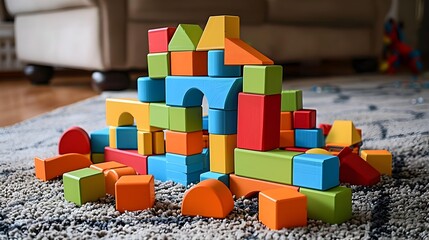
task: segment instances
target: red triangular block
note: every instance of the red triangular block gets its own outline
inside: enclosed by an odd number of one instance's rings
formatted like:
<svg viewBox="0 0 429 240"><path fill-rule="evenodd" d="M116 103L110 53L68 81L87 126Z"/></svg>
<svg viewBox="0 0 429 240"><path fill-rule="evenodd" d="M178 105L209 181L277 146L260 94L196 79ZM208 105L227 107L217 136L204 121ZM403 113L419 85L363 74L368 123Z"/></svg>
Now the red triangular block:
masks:
<svg viewBox="0 0 429 240"><path fill-rule="evenodd" d="M367 186L377 184L380 180L380 173L368 163L355 153L352 153L352 151L349 147L345 147L338 155L340 162L340 182L344 182L356 185L363 185Z"/></svg>

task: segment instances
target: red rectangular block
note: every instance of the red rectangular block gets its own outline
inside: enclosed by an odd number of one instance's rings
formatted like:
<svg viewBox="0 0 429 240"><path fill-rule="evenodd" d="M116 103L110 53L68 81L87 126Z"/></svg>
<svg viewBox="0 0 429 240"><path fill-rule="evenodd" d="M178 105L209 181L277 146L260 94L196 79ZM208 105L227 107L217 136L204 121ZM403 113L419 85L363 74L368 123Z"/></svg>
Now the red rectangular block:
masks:
<svg viewBox="0 0 429 240"><path fill-rule="evenodd" d="M280 139L280 123L281 101L281 94L273 95L259 95L255 94L239 93L238 100L238 116L237 139L237 147L245 149L261 151L267 151L275 149L279 147Z"/></svg>
<svg viewBox="0 0 429 240"><path fill-rule="evenodd" d="M128 166L133 168L138 174L142 174L143 175L147 174L147 156L145 156L138 154L137 150L124 150L116 149L108 147L105 147L105 154L104 152L105 160L106 162L110 161L114 161Z"/></svg>
<svg viewBox="0 0 429 240"><path fill-rule="evenodd" d="M164 28L152 29L148 31L148 33L149 53L153 53L166 52L168 51L168 45L176 29L175 27L166 27Z"/></svg>
<svg viewBox="0 0 429 240"><path fill-rule="evenodd" d="M310 109L304 109L300 110L294 111L294 115L293 122L294 129L311 129L316 128L316 110Z"/></svg>
<svg viewBox="0 0 429 240"><path fill-rule="evenodd" d="M291 147L287 147L283 149L287 151L298 152L302 152L304 153L308 150L310 149L306 148L301 148Z"/></svg>

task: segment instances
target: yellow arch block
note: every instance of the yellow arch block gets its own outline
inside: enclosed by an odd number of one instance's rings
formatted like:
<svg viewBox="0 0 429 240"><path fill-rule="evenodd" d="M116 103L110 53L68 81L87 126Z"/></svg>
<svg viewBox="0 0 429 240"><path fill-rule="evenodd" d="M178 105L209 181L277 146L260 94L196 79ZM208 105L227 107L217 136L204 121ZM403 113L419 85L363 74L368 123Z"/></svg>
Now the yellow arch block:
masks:
<svg viewBox="0 0 429 240"><path fill-rule="evenodd" d="M197 46L197 51L220 49L224 49L225 38L240 38L240 20L238 16L211 16L208 21L205 28L203 33Z"/></svg>
<svg viewBox="0 0 429 240"><path fill-rule="evenodd" d="M324 149L320 148L313 148L308 150L304 153L309 154L314 154L329 155L333 155L330 152Z"/></svg>

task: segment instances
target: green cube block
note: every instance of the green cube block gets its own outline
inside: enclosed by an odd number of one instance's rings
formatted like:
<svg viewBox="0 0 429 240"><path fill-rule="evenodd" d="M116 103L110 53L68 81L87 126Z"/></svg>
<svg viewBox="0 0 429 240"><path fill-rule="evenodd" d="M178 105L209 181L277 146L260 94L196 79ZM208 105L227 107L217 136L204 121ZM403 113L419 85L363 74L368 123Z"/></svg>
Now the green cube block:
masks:
<svg viewBox="0 0 429 240"><path fill-rule="evenodd" d="M292 169L293 157L298 155L302 153L280 150L275 150L263 152L236 148L235 151L235 174L240 176L264 180L281 183L288 184L292 184Z"/></svg>
<svg viewBox="0 0 429 240"><path fill-rule="evenodd" d="M243 72L243 92L248 93L268 95L280 94L282 90L283 70L282 66L278 65L261 66L245 65Z"/></svg>
<svg viewBox="0 0 429 240"><path fill-rule="evenodd" d="M150 103L150 126L166 129L169 129L169 108L171 108L164 103Z"/></svg>
<svg viewBox="0 0 429 240"><path fill-rule="evenodd" d="M64 196L66 200L73 202L77 205L81 206L83 204L87 202L93 201L97 201L99 198L104 197L106 193L105 188L105 181L104 174L100 171L88 168L81 169L63 174Z"/></svg>
<svg viewBox="0 0 429 240"><path fill-rule="evenodd" d="M344 222L351 218L352 214L352 193L351 189L343 186L339 186L334 188L333 188L326 191L322 191L304 188L301 187L299 191L307 196L307 208L308 218L316 220L321 220L328 223L335 224L339 224Z"/></svg>
<svg viewBox="0 0 429 240"><path fill-rule="evenodd" d="M168 52L164 52L166 53L151 53L147 55L148 67L148 74L150 78L155 78L153 79L159 78L163 78L167 77L170 73L170 56Z"/></svg>
<svg viewBox="0 0 429 240"><path fill-rule="evenodd" d="M302 92L301 90L287 90L281 92L281 112L294 111L302 109L303 109Z"/></svg>
<svg viewBox="0 0 429 240"><path fill-rule="evenodd" d="M170 115L170 130L184 132L190 132L202 130L202 107L190 107L186 108L180 107L170 107L169 113Z"/></svg>

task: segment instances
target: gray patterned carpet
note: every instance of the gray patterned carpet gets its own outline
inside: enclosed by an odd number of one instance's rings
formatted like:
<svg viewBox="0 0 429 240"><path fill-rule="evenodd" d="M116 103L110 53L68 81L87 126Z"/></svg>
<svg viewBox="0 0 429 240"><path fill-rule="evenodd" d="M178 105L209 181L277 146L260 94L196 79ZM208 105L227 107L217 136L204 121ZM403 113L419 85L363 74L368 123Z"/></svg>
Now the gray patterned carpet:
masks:
<svg viewBox="0 0 429 240"><path fill-rule="evenodd" d="M337 225L331 225L309 219L308 227L270 231L257 221L257 199L240 199L236 201L234 210L226 219L220 220L180 216L180 206L185 188L170 182L156 184L156 206L151 210L121 214L115 211L114 199L110 197L78 207L64 200L61 180L42 182L34 178L33 156L50 157L56 155L57 141L64 130L73 125L78 125L89 131L104 127L104 99L108 96L135 96L136 92L110 93L68 106L9 127L0 128L0 238L89 238L161 238L225 239L238 238L269 239L302 238L354 238L390 238L429 239L429 89L420 91L402 86L398 80L411 80L407 77L379 77L363 76L320 80L317 84L328 83L332 85L316 88L304 87L304 103L306 108L318 108L318 123L331 123L336 119L349 119L354 121L357 127L362 128L364 139L364 149L385 148L394 153L393 177L383 177L379 184L371 187L353 186L353 216L350 221ZM310 85L306 79L302 84L285 82L285 88Z"/></svg>

